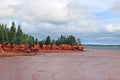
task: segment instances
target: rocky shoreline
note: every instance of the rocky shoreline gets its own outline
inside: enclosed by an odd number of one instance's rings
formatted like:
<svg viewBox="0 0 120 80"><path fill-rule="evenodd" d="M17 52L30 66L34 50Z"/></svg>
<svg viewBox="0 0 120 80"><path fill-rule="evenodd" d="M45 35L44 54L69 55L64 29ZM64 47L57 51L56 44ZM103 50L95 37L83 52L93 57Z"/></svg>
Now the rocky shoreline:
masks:
<svg viewBox="0 0 120 80"><path fill-rule="evenodd" d="M24 56L28 55L28 56L32 55L36 55L42 53L46 53L55 52L53 53L57 52L55 53L66 52L70 52L79 51L83 51L84 49L85 48L81 45L73 45L75 46L71 45L67 45L63 44L58 46L56 45L47 45L41 44L43 45L37 44L32 45L20 44L12 44L8 43L4 44L0 43L0 55L1 57L4 56L2 57L6 56L4 57L9 56L22 56L26 55Z"/></svg>

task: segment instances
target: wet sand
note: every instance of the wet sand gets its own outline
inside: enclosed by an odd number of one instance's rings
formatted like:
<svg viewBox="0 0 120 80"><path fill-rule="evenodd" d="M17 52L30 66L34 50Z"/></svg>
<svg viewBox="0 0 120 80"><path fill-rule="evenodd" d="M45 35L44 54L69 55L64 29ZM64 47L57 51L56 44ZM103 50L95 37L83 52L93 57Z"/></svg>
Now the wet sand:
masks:
<svg viewBox="0 0 120 80"><path fill-rule="evenodd" d="M66 53L42 53L38 55L34 56L23 56L5 57L0 57L0 80L120 80L120 50L95 50L89 49L91 50L87 50L84 52Z"/></svg>

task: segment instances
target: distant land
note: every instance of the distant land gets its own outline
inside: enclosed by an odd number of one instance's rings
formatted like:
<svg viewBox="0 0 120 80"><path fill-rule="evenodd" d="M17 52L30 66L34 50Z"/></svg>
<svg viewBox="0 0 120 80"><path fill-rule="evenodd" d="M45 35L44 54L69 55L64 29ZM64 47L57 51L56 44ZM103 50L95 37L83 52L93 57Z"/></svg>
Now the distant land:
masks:
<svg viewBox="0 0 120 80"><path fill-rule="evenodd" d="M101 47L108 46L116 46L120 47L119 43L118 45L110 44L82 44L85 46L103 46Z"/></svg>
<svg viewBox="0 0 120 80"><path fill-rule="evenodd" d="M102 49L115 50L120 50L120 45L111 45L99 44L84 44L82 45L86 48L84 49Z"/></svg>

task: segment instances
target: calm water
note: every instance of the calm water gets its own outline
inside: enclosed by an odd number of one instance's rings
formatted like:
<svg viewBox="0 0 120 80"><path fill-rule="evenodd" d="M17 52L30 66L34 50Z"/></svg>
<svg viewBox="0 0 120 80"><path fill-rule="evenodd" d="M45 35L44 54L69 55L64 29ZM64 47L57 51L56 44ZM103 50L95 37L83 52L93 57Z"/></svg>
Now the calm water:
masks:
<svg viewBox="0 0 120 80"><path fill-rule="evenodd" d="M101 46L97 45L85 45L85 47L84 45L85 49L105 49L116 50L120 50L120 46L115 46L111 45L107 46L99 45Z"/></svg>

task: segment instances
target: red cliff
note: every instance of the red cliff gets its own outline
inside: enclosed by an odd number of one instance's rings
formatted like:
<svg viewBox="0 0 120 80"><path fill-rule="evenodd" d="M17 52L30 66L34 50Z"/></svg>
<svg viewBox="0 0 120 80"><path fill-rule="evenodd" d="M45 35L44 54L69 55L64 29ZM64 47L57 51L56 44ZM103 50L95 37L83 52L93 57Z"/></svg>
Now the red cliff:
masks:
<svg viewBox="0 0 120 80"><path fill-rule="evenodd" d="M58 52L63 51L61 52L66 51L83 51L84 49L85 48L81 45L77 45L73 46L74 45L68 45L62 44L58 46L56 45L44 45L46 44L41 45L37 44L31 45L30 46L25 44L9 44L11 43L1 44L0 42L0 53L6 53L4 52L11 53L18 53L23 52L24 53L39 52L44 52L42 51L46 52L50 52L55 51L53 52L57 51L55 52L60 51Z"/></svg>

